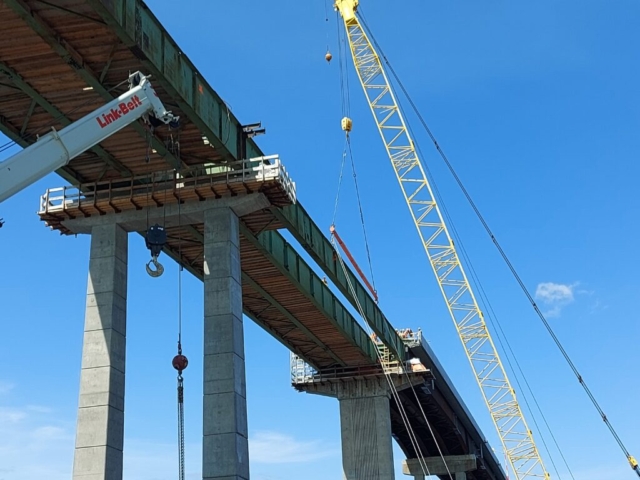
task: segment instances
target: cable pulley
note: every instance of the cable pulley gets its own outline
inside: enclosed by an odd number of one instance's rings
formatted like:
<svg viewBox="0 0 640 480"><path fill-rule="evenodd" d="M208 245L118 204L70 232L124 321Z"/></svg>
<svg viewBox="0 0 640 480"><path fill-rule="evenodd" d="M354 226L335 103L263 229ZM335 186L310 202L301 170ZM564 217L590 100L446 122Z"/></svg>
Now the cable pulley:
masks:
<svg viewBox="0 0 640 480"><path fill-rule="evenodd" d="M149 227L146 233L145 238L146 247L150 250L152 258L146 265L146 269L148 274L153 277L159 277L164 273L164 269L163 265L159 263L157 259L167 242L167 234L165 228L156 223L154 226ZM155 268L155 271L151 266L152 264Z"/></svg>

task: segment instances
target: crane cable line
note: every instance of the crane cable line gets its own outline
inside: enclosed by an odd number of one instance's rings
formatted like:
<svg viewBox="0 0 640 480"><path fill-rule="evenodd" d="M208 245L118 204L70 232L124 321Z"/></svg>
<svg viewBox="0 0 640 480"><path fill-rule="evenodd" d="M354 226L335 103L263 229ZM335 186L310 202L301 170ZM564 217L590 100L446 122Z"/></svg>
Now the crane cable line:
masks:
<svg viewBox="0 0 640 480"><path fill-rule="evenodd" d="M389 61L380 48L367 25L365 19L361 16L365 27L371 36L373 41L390 71L394 77L435 147L450 172L494 245L536 313L577 379L626 457L631 467L640 478L640 467L637 461L630 453L616 431L588 386L560 340L539 307L497 239L451 163L439 144L422 116Z"/></svg>
<svg viewBox="0 0 640 480"><path fill-rule="evenodd" d="M487 311L490 322L494 330L501 348L504 352L510 369L514 375L519 391L524 391L512 363L512 357L541 416L548 431L571 477L575 480L573 473L553 432L523 371L503 329L501 324L494 311L467 251L450 214L428 165L424 164L425 171L434 191L434 195L442 209L445 218L451 229L452 235L462 254L465 264L469 266L470 275L473 285L479 290L481 303L488 307ZM560 480L562 479L544 436L528 400L527 396L523 395L525 405L535 425L556 474ZM361 11L364 26L387 63L388 61L382 51L365 22L364 16ZM416 148L419 154L420 158L424 158L420 145L416 144ZM416 138L410 125L406 125L412 137ZM400 101L398 99L398 105L404 116L404 110ZM504 347L503 338L509 350Z"/></svg>
<svg viewBox="0 0 640 480"><path fill-rule="evenodd" d="M381 353L378 347L374 342L374 346L378 360L383 367L383 372L393 398L398 406L403 424L407 430L411 444L416 454L422 472L425 476L429 476L430 472L426 462L415 432L400 398L396 388L390 378L390 373L385 370ZM348 150L349 153L358 204L371 275L373 283L373 271L366 232L363 211L361 203L349 133L345 131L345 144L343 150L332 221L332 227L335 223L338 209L345 164ZM337 13L338 27L338 33L340 73L340 83L343 117L349 116L350 104L348 80L345 82L346 61L346 54L340 46L347 44L340 38L339 15ZM341 255L332 229L331 240L349 287L352 296L355 300L359 312L364 322L365 328L370 338L373 332L367 321L364 311L355 292ZM418 402L426 423L449 474L450 480L454 480L430 424L422 407ZM417 395L414 390L417 399Z"/></svg>
<svg viewBox="0 0 640 480"><path fill-rule="evenodd" d="M424 475L429 477L430 473L415 433L407 415L396 388L390 378L391 372L387 371L384 367L382 355L378 346L374 344L377 356L383 367L383 371L393 397L399 408L403 422L409 434L411 443L417 455L417 459ZM331 235L331 242L337 254L338 259L348 284L349 289L352 297L356 302L357 308L364 323L365 329L370 336L373 332L368 322L362 306L357 296L349 275L335 240L334 235ZM454 479L448 465L431 425L419 401L418 402L421 412L442 460L448 473L450 480ZM410 386L414 391L414 395L418 398L412 383L410 381ZM403 373L408 376L406 370L402 365Z"/></svg>
<svg viewBox="0 0 640 480"><path fill-rule="evenodd" d="M526 477L549 478L541 458L498 354L455 248L454 244L425 173L379 57L359 22L356 13L358 0L337 0L336 4L343 18L355 67L362 87L385 147L388 156L444 299L495 425L512 467L519 480Z"/></svg>

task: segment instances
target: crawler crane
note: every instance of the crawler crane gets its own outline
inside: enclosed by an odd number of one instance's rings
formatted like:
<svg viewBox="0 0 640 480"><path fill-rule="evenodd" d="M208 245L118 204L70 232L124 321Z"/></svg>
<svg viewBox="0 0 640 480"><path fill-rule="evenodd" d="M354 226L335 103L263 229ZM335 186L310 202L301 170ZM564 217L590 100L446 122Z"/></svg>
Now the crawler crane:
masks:
<svg viewBox="0 0 640 480"><path fill-rule="evenodd" d="M334 6L342 17L352 57L358 76L403 194L456 328L502 443L507 460L517 479L550 478L541 457L487 326L431 187L379 56L361 24L357 14L359 0L335 0ZM640 468L634 457L629 454L579 375L577 376L624 452L633 470L640 476ZM345 118L342 122L344 131L351 130L351 119ZM328 52L327 62L332 58Z"/></svg>

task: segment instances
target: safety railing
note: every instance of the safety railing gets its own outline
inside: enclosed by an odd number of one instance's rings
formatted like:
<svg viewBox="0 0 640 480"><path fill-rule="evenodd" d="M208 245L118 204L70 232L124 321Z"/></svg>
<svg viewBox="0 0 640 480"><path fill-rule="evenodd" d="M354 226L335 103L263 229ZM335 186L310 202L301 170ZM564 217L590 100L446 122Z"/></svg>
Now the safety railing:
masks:
<svg viewBox="0 0 640 480"><path fill-rule="evenodd" d="M383 374L395 374L400 375L409 372L427 372L426 368L417 357L404 361L399 361L391 352L388 348L381 343L376 343L379 353L379 364L354 367L346 367L338 366L325 368L318 370L306 362L299 356L292 352L290 354L291 381L294 386L298 385L323 382L328 381L337 381L355 378L377 377Z"/></svg>
<svg viewBox="0 0 640 480"><path fill-rule="evenodd" d="M271 155L217 165L202 165L179 171L161 171L125 178L49 189L41 196L39 214L63 212L68 209L80 209L84 206L97 206L101 204L113 204L116 200L127 198L135 199L141 197L151 198L155 204L178 200L181 191L196 189L218 184L240 184L276 182L292 203L296 203L296 186L289 176L278 155Z"/></svg>

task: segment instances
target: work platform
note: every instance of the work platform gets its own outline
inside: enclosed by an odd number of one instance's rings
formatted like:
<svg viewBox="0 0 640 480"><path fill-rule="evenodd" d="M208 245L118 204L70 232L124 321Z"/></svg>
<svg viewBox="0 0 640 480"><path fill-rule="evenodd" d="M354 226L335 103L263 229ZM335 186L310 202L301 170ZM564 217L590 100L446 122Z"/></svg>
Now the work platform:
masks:
<svg viewBox="0 0 640 480"><path fill-rule="evenodd" d="M52 127L60 129L126 91L129 73L139 71L151 75L154 88L165 106L181 117L179 129L163 126L153 129L139 121L76 158L57 173L72 185L47 192L41 204L41 217L53 228L65 234L89 231L93 226L112 222L115 215L128 231L145 232L147 212L152 223L166 224L170 239L164 252L202 280L204 276L203 254L206 234L200 214L204 207L238 205L242 198L263 204L261 208L239 216L242 307L245 314L316 369L377 369L377 349L352 313L361 304L367 322L389 350L401 361L417 355L434 376L434 384L427 382L417 390L418 399L400 392L425 452L435 452L432 436L420 419L419 403L425 410L446 452L451 454L472 453L484 459L475 478L505 480L495 455L484 447L483 436L441 368L434 367L435 355L423 347L407 347L353 271L343 272L335 249L297 199L295 188L278 158L265 156L253 140L253 127L241 123L141 0L0 0L0 131L25 148ZM391 432L409 459L416 455L396 408L391 407ZM317 274L280 232L286 228L323 272ZM334 291L343 295L345 305Z"/></svg>

